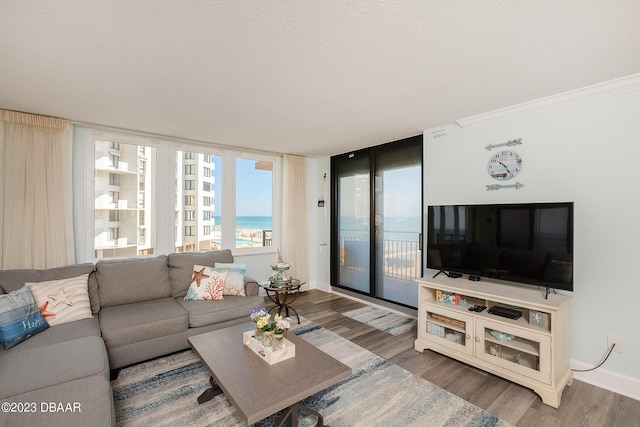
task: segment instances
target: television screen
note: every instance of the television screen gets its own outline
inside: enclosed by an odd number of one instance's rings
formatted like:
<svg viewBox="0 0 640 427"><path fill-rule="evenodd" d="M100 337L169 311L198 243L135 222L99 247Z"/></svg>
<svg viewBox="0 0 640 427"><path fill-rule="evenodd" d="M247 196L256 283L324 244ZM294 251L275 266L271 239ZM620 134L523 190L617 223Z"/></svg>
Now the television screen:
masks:
<svg viewBox="0 0 640 427"><path fill-rule="evenodd" d="M544 287L573 291L573 202L559 203L461 205L440 205L428 207L427 251L427 267L436 270L474 275Z"/></svg>

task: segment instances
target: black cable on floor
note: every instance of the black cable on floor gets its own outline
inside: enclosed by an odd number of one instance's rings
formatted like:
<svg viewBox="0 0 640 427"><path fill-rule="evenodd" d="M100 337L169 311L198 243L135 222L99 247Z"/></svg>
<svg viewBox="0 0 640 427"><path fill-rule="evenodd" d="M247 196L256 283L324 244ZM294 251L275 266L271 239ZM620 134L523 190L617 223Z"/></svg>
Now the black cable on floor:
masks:
<svg viewBox="0 0 640 427"><path fill-rule="evenodd" d="M601 363L594 367L589 369L581 370L572 369L572 371L577 372L585 372L592 371L598 368L604 364L607 360L612 352L615 346L615 343L613 343L607 354L604 359Z"/></svg>

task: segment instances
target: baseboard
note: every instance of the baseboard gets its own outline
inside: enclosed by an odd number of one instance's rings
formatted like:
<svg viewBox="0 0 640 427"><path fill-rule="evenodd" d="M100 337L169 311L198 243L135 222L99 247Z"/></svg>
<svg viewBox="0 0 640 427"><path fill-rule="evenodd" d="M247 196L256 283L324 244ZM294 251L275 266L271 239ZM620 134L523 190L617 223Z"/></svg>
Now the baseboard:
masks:
<svg viewBox="0 0 640 427"><path fill-rule="evenodd" d="M633 378L600 368L595 370L586 372L574 372L574 379L623 395L636 400L640 400L640 379ZM571 360L571 368L579 370L589 369L593 367L582 362Z"/></svg>
<svg viewBox="0 0 640 427"><path fill-rule="evenodd" d="M309 281L309 289L315 289L330 293L331 293L331 288L330 284L322 282L313 281Z"/></svg>

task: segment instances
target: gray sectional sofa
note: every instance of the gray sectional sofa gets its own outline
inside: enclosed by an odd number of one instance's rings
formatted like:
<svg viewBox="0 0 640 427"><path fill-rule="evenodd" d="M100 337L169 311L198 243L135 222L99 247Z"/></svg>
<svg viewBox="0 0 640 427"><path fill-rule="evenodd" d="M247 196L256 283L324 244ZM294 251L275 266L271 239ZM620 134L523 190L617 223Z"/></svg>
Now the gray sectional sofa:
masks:
<svg viewBox="0 0 640 427"><path fill-rule="evenodd" d="M41 282L74 277L89 273L88 290L93 317L51 327L8 350L0 349L0 404L4 404L0 416L0 425L59 426L91 425L96 426L114 425L115 421L110 378L122 367L190 347L186 337L247 321L250 308L264 305L264 299L258 295L258 283L245 277L245 296L225 295L223 301L184 301L191 280L194 265L213 266L217 263L234 263L230 250L193 253L175 253L165 256L107 260L101 260L95 264L83 264L44 270L14 270L0 271L0 294L20 289L26 282Z"/></svg>

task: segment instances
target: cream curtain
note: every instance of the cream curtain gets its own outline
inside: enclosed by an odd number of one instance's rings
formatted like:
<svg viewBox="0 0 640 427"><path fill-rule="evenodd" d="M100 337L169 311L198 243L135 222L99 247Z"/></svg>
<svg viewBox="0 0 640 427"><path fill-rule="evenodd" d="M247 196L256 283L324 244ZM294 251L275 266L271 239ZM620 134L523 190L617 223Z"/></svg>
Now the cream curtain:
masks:
<svg viewBox="0 0 640 427"><path fill-rule="evenodd" d="M283 209L282 255L283 259L292 263L290 271L291 276L304 281L308 281L309 269L307 232L306 171L306 158L292 155L284 155L283 162ZM302 288L308 289L308 285Z"/></svg>
<svg viewBox="0 0 640 427"><path fill-rule="evenodd" d="M66 120L9 111L0 110L0 269L36 268L42 269L75 263L73 227L72 165L72 125Z"/></svg>

